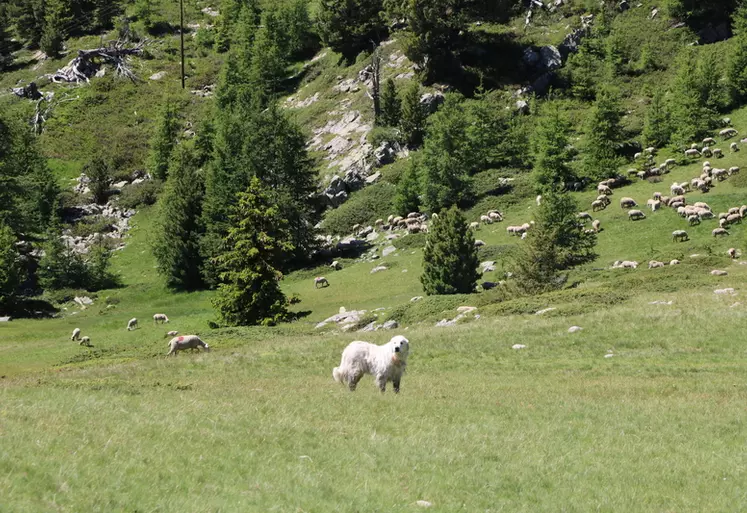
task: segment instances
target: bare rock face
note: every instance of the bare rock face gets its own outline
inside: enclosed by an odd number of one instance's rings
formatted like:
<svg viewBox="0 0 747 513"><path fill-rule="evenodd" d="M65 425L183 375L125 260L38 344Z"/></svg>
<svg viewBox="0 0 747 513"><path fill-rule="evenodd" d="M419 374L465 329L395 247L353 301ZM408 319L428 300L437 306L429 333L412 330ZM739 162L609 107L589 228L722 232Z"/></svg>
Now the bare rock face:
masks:
<svg viewBox="0 0 747 513"><path fill-rule="evenodd" d="M445 97L442 93L438 92L432 93L427 93L421 96L420 103L423 108L428 115L435 113L443 102L445 101Z"/></svg>

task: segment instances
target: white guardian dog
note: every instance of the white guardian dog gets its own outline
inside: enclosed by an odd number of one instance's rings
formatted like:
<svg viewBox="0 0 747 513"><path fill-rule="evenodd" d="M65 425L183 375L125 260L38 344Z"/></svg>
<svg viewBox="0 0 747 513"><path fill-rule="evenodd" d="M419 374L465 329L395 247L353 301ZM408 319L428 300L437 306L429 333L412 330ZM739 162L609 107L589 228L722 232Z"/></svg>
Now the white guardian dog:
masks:
<svg viewBox="0 0 747 513"><path fill-rule="evenodd" d="M333 378L338 382L347 384L350 390L354 391L358 383L364 374L371 374L382 393L385 392L387 382L392 381L395 394L399 392L401 379L405 370L409 349L409 341L403 336L398 336L393 337L388 343L380 346L371 343L360 341L355 341L349 344L343 351L340 366L333 369Z"/></svg>

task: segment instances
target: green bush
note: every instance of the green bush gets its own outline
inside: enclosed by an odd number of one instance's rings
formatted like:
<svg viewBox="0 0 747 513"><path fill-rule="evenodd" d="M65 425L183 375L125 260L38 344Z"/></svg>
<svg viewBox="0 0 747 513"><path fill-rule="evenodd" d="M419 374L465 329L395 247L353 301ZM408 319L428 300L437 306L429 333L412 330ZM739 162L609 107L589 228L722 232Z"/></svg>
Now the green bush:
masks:
<svg viewBox="0 0 747 513"><path fill-rule="evenodd" d="M370 131L368 135L368 140L375 148L380 146L383 142L395 142L399 141L401 137L400 132L396 127L377 126Z"/></svg>
<svg viewBox="0 0 747 513"><path fill-rule="evenodd" d="M130 185L124 188L122 192L117 199L118 206L125 209L135 209L143 205L151 205L155 204L160 193L163 188L163 183L159 180L150 180L136 185Z"/></svg>
<svg viewBox="0 0 747 513"><path fill-rule="evenodd" d="M378 183L352 194L348 201L336 209L328 211L324 221L324 226L326 231L333 234L344 235L349 234L354 224L368 225L373 224L376 219L385 219L393 213L392 202L397 189L390 183Z"/></svg>
<svg viewBox="0 0 747 513"><path fill-rule="evenodd" d="M111 227L113 220L112 218L104 216L92 216L72 225L70 229L70 235L77 237L87 237L96 233L105 233L111 231Z"/></svg>
<svg viewBox="0 0 747 513"><path fill-rule="evenodd" d="M393 239L392 244L395 248L404 250L411 249L416 249L421 248L425 246L426 238L427 237L425 233L419 233L415 234L410 234L405 236L401 238Z"/></svg>

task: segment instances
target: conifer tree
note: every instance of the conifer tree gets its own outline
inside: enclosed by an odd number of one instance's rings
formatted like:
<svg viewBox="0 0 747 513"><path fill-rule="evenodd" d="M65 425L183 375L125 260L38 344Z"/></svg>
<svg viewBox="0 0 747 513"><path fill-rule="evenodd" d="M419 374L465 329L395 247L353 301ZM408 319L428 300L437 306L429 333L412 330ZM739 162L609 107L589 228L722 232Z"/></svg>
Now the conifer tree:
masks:
<svg viewBox="0 0 747 513"><path fill-rule="evenodd" d="M534 178L539 190L553 189L571 181L573 177L573 172L569 164L571 157L569 149L569 143L568 132L571 127L555 103L548 103L544 108L542 114L534 131L531 141L534 160Z"/></svg>
<svg viewBox="0 0 747 513"><path fill-rule="evenodd" d="M437 219L432 220L424 249L423 262L423 273L420 278L426 295L465 294L474 292L479 274L477 270L479 261L473 235L462 215L455 207L439 212Z"/></svg>
<svg viewBox="0 0 747 513"><path fill-rule="evenodd" d="M88 256L86 260L86 288L89 290L99 290L113 288L119 285L119 280L117 276L111 272L110 259L111 261L111 253L104 243L100 235L94 245L90 248Z"/></svg>
<svg viewBox="0 0 747 513"><path fill-rule="evenodd" d="M10 27L8 15L6 9L7 6L0 2L0 72L12 61L12 44L9 31Z"/></svg>
<svg viewBox="0 0 747 513"><path fill-rule="evenodd" d="M344 59L352 62L360 51L370 47L372 40L376 45L386 34L386 26L383 16L383 0L321 0L317 17L320 35L324 43L335 51L341 53Z"/></svg>
<svg viewBox="0 0 747 513"><path fill-rule="evenodd" d="M585 130L586 145L584 150L582 164L585 175L595 180L610 177L622 163L622 159L617 153L622 137L622 130L620 122L622 109L617 91L607 85L598 90L597 97L587 120Z"/></svg>
<svg viewBox="0 0 747 513"><path fill-rule="evenodd" d="M732 29L735 35L727 65L727 78L731 88L733 99L740 105L747 101L747 2L742 1L732 17Z"/></svg>
<svg viewBox="0 0 747 513"><path fill-rule="evenodd" d="M10 228L0 221L0 313L7 313L13 302L22 279L22 269L20 262L19 255L15 245L17 239Z"/></svg>
<svg viewBox="0 0 747 513"><path fill-rule="evenodd" d="M264 108L273 98L278 91L281 82L285 75L286 62L277 39L280 35L278 31L278 22L273 11L267 11L262 18L262 25L256 33L252 47L251 60L247 76L249 84L251 101L256 102L257 108Z"/></svg>
<svg viewBox="0 0 747 513"><path fill-rule="evenodd" d="M158 266L158 272L165 278L167 286L181 290L195 290L203 285L201 273L202 261L199 250L200 222L204 192L203 180L197 167L196 157L191 150L182 145L175 150L171 160L169 180L160 199L158 219L153 250Z"/></svg>
<svg viewBox="0 0 747 513"><path fill-rule="evenodd" d="M293 248L287 228L287 223L278 206L260 180L254 177L246 191L238 195L238 203L227 238L228 251L218 257L221 281L217 295L213 302L224 325L273 325L288 318L287 301L279 286L282 273L278 270Z"/></svg>
<svg viewBox="0 0 747 513"><path fill-rule="evenodd" d="M403 139L408 146L415 147L421 144L424 135L426 115L423 107L420 102L420 85L414 81L405 89L402 100L400 127Z"/></svg>
<svg viewBox="0 0 747 513"><path fill-rule="evenodd" d="M43 245L44 255L40 261L37 273L39 284L43 289L56 290L67 288L85 288L88 283L88 272L84 258L63 242L61 238L61 231L59 225L52 225L47 233L47 242Z"/></svg>
<svg viewBox="0 0 747 513"><path fill-rule="evenodd" d="M672 137L672 142L683 147L688 146L692 141L702 139L708 132L711 116L708 110L702 103L702 93L697 71L697 63L694 52L684 52L677 61L675 68L677 72L670 86L667 105L671 118L673 130Z"/></svg>
<svg viewBox="0 0 747 513"><path fill-rule="evenodd" d="M442 107L429 119L427 135L421 153L422 180L423 204L428 211L433 212L456 205L462 205L473 198L472 185L469 175L476 170L476 155L472 147L468 134L470 124L460 98L454 95L448 95Z"/></svg>
<svg viewBox="0 0 747 513"><path fill-rule="evenodd" d="M44 32L46 0L15 0L14 4L15 10L15 24L16 30L21 38L28 40L31 46L38 46Z"/></svg>
<svg viewBox="0 0 747 513"><path fill-rule="evenodd" d="M156 127L155 133L152 138L149 159L149 171L153 177L163 181L167 179L171 154L176 144L179 131L179 117L177 109L174 103L167 101L161 111Z"/></svg>
<svg viewBox="0 0 747 513"><path fill-rule="evenodd" d="M394 207L397 213L404 216L412 212L418 212L420 208L420 194L421 182L418 164L418 157L414 154L407 168L400 179L397 185L397 192L394 201Z"/></svg>
<svg viewBox="0 0 747 513"><path fill-rule="evenodd" d="M83 168L83 172L89 180L89 186L95 203L104 204L107 202L109 189L112 179L112 171L109 163L103 156L96 156L89 161Z"/></svg>
<svg viewBox="0 0 747 513"><path fill-rule="evenodd" d="M217 51L222 52L228 51L237 37L249 37L248 44L251 45L252 39L251 34L253 34L260 22L261 9L257 0L222 0L220 6L220 15L217 20L216 27L216 35L215 46Z"/></svg>
<svg viewBox="0 0 747 513"><path fill-rule="evenodd" d="M642 135L647 146L662 147L669 143L671 135L671 127L669 113L665 106L664 91L658 88L653 97L646 113Z"/></svg>
<svg viewBox="0 0 747 513"><path fill-rule="evenodd" d="M516 278L521 288L530 293L541 292L562 286L562 279L559 279L559 272L580 264L591 261L596 257L594 250L596 239L596 233L586 233L582 225L577 221L578 204L569 194L556 189L544 191L541 205L535 212L533 226L528 232L528 236L516 260Z"/></svg>
<svg viewBox="0 0 747 513"><path fill-rule="evenodd" d="M401 117L401 101L398 95L394 80L390 78L386 81L384 89L381 95L381 124L385 126L396 127L399 125Z"/></svg>
<svg viewBox="0 0 747 513"><path fill-rule="evenodd" d="M54 58L59 57L62 50L65 37L64 29L66 25L71 19L68 13L66 4L64 0L47 0L45 7L44 27L40 41L40 47L49 57Z"/></svg>

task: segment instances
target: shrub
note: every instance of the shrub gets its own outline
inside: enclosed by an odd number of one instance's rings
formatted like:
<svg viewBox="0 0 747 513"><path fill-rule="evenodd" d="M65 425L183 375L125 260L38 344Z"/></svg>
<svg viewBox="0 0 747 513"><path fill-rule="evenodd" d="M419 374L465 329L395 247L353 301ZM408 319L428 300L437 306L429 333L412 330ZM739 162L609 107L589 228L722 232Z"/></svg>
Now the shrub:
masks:
<svg viewBox="0 0 747 513"><path fill-rule="evenodd" d="M386 219L394 210L392 203L396 189L391 183L379 183L352 194L348 201L338 208L328 212L324 221L325 229L330 233L342 235L349 234L354 224L366 225L371 224L378 218Z"/></svg>
<svg viewBox="0 0 747 513"><path fill-rule="evenodd" d="M135 185L130 185L124 188L116 201L120 207L126 209L135 209L143 205L147 206L155 204L163 188L163 182L159 180L151 180Z"/></svg>
<svg viewBox="0 0 747 513"><path fill-rule="evenodd" d="M423 248L426 243L426 233L419 233L415 234L410 234L401 238L393 239L392 244L395 248L404 250L407 249L414 249Z"/></svg>

